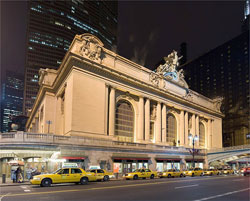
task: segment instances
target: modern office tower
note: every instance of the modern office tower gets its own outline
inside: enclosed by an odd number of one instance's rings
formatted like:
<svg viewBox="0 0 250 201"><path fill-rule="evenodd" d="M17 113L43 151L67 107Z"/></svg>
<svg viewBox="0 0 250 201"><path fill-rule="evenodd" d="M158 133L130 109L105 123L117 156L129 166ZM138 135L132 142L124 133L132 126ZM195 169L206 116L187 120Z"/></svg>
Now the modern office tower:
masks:
<svg viewBox="0 0 250 201"><path fill-rule="evenodd" d="M102 40L106 48L115 51L117 40L117 10L118 8L117 1L91 1L74 0L70 1L28 1L28 14L27 37L27 46L25 78L24 105L24 113L26 113L32 106L36 97L39 87L38 83L39 79L39 68L48 68L57 69L61 63L61 62L73 39L76 34L90 33L96 36Z"/></svg>
<svg viewBox="0 0 250 201"><path fill-rule="evenodd" d="M185 77L190 88L208 97L213 98L217 96L221 96L225 98L222 106L222 110L225 115L223 122L223 140L224 146L232 146L246 144L250 144L250 139L247 139L246 135L250 132L250 120L249 113L250 109L249 78L249 29L238 36L197 58L184 64L182 67L185 72Z"/></svg>
<svg viewBox="0 0 250 201"><path fill-rule="evenodd" d="M182 57L179 62L180 62L180 66L181 65L187 62L187 43L186 42L182 42L180 45L180 54Z"/></svg>
<svg viewBox="0 0 250 201"><path fill-rule="evenodd" d="M7 132L9 131L10 123L12 122L12 118L14 118L22 114L23 100L23 87L24 89L23 75L10 71L6 71L6 75L5 80L2 85L1 104L1 132Z"/></svg>

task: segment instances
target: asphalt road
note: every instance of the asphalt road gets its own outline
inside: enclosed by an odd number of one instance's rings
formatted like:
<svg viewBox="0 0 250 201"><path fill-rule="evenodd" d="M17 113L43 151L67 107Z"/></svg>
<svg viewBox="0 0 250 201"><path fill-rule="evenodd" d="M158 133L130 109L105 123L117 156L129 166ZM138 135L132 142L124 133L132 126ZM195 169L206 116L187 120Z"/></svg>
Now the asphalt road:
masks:
<svg viewBox="0 0 250 201"><path fill-rule="evenodd" d="M118 181L100 182L91 182L87 185L64 184L56 185L48 188L28 185L1 187L0 192L1 192L0 201L113 201L117 200L122 201L155 201L166 200L201 201L205 200L220 201L239 201L250 201L250 177L238 176L233 175L231 176L221 176L203 177L196 177L156 179L138 180L137 181L131 180Z"/></svg>

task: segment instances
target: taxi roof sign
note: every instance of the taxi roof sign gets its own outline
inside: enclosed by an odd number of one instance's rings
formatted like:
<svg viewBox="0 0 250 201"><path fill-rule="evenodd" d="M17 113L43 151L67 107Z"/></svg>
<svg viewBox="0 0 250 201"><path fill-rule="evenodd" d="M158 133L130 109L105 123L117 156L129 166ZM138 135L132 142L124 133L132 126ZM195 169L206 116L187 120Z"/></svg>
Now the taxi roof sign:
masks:
<svg viewBox="0 0 250 201"><path fill-rule="evenodd" d="M78 168L78 167L77 163L64 163L62 166L62 168Z"/></svg>

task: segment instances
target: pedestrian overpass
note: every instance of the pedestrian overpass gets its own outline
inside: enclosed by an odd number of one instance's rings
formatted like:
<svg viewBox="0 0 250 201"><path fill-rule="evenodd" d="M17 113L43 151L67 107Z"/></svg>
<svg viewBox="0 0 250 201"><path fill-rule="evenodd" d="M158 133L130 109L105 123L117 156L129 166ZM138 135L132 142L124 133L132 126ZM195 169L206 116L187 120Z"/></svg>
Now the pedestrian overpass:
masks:
<svg viewBox="0 0 250 201"><path fill-rule="evenodd" d="M218 149L214 149L208 150L207 155L208 164L215 161L221 161L225 162L236 161L241 159L245 159L246 162L250 163L250 144L246 144L248 145L244 145L229 147Z"/></svg>

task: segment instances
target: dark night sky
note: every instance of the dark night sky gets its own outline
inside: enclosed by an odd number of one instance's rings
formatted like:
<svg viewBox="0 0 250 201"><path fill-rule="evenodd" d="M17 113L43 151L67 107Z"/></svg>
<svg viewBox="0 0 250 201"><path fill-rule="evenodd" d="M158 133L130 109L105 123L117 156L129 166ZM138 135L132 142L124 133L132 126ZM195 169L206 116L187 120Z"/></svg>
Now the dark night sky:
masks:
<svg viewBox="0 0 250 201"><path fill-rule="evenodd" d="M119 3L119 34L118 53L123 56L151 69L165 56L166 56L174 49L178 51L181 43L185 41L188 46L188 59L193 59L240 34L241 30L241 23L244 17L244 1L191 1L187 2L177 1L137 1L139 2L123 1Z"/></svg>
<svg viewBox="0 0 250 201"><path fill-rule="evenodd" d="M191 1L187 2L173 1L141 1L137 2L127 1L119 1L118 36L118 53L123 56L147 67L151 68L174 49L179 50L180 43L185 41L188 45L188 58L191 59L196 57L232 38L240 34L241 24L244 12L244 1L213 1L209 2L203 1ZM18 72L23 72L25 59L24 58L24 51L26 28L26 2L20 1L1 1L1 69L13 69Z"/></svg>

